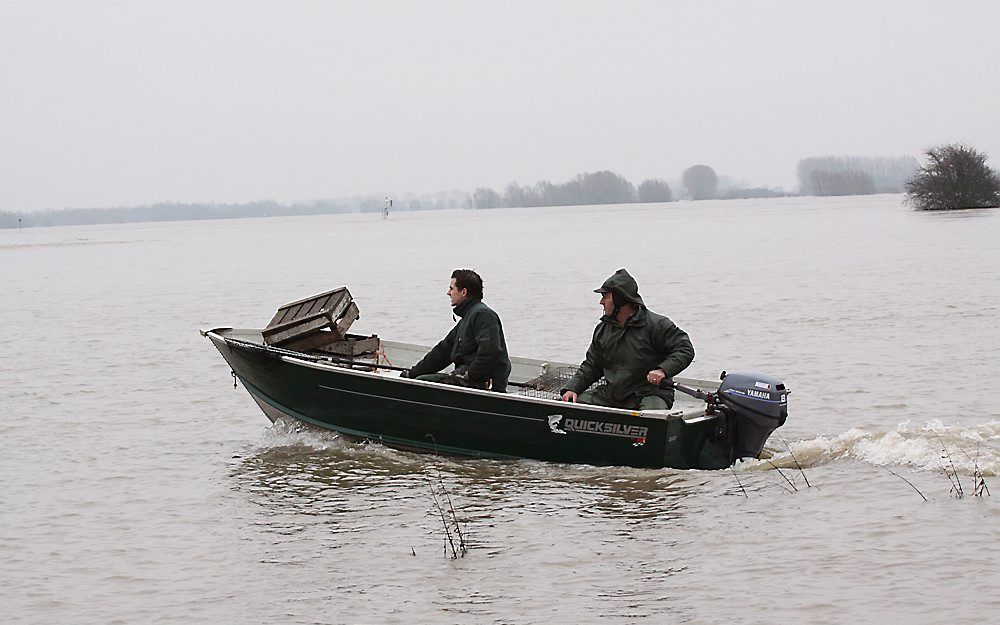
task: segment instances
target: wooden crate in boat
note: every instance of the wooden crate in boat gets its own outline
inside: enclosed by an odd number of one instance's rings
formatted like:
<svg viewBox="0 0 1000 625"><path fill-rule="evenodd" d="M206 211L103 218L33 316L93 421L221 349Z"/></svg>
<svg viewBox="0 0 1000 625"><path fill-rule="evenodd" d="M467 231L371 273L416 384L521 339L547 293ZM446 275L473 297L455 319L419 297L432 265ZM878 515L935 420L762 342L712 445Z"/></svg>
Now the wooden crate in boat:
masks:
<svg viewBox="0 0 1000 625"><path fill-rule="evenodd" d="M300 351L306 351L336 342L345 340L348 328L359 317L359 310L346 287L341 287L336 289L283 305L279 309L262 332L265 342L270 345Z"/></svg>
<svg viewBox="0 0 1000 625"><path fill-rule="evenodd" d="M368 355L373 355L377 353L381 346L378 335L366 336L348 334L344 340L330 343L314 349L314 353L327 354L350 358Z"/></svg>

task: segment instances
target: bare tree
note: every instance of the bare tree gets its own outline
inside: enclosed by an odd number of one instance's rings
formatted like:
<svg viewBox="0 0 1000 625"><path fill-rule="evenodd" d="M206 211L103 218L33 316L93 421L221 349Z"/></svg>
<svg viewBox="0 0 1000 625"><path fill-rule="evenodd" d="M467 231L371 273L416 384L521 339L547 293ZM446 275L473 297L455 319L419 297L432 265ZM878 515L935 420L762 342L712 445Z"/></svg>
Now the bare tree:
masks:
<svg viewBox="0 0 1000 625"><path fill-rule="evenodd" d="M875 193L875 186L872 176L865 171L848 169L839 171L833 171L823 169L811 171L811 177L812 181L811 186L814 195L821 196L868 195Z"/></svg>
<svg viewBox="0 0 1000 625"><path fill-rule="evenodd" d="M639 203L665 202L669 202L673 201L672 191L668 183L661 179L647 179L640 184L637 189L637 198Z"/></svg>
<svg viewBox="0 0 1000 625"><path fill-rule="evenodd" d="M481 209L498 208L501 204L501 196L494 190L490 188L481 188L476 189L472 196L472 204L474 208Z"/></svg>
<svg viewBox="0 0 1000 625"><path fill-rule="evenodd" d="M696 200L709 199L715 198L717 193L718 178L714 170L710 166L698 164L690 167L683 172L682 180L684 185L692 199Z"/></svg>
<svg viewBox="0 0 1000 625"><path fill-rule="evenodd" d="M574 204L606 204L629 203L635 200L635 188L629 181L619 174L606 170L596 172L579 174L566 185L574 199Z"/></svg>
<svg viewBox="0 0 1000 625"><path fill-rule="evenodd" d="M973 208L1000 207L1000 175L986 164L988 156L969 146L957 144L932 147L924 153L928 159L905 184L906 202L918 210L937 210Z"/></svg>
<svg viewBox="0 0 1000 625"><path fill-rule="evenodd" d="M890 157L826 156L801 159L796 167L802 195L855 195L875 193L902 193L904 183L911 177L918 167L917 161L912 156Z"/></svg>
<svg viewBox="0 0 1000 625"><path fill-rule="evenodd" d="M515 182L511 182L506 188L503 197L503 203L505 207L518 207L527 206L528 194L529 190L521 187Z"/></svg>

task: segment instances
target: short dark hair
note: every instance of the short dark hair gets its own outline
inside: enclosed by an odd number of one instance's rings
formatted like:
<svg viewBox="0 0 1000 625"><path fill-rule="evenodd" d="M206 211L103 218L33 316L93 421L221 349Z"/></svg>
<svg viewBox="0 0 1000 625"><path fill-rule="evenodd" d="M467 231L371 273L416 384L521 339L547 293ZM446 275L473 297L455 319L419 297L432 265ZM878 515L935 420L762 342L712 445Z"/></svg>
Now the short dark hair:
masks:
<svg viewBox="0 0 1000 625"><path fill-rule="evenodd" d="M483 282L480 276L474 270L468 269L455 269L451 275L451 278L455 279L455 284L458 289L467 289L468 295L471 299L483 299Z"/></svg>

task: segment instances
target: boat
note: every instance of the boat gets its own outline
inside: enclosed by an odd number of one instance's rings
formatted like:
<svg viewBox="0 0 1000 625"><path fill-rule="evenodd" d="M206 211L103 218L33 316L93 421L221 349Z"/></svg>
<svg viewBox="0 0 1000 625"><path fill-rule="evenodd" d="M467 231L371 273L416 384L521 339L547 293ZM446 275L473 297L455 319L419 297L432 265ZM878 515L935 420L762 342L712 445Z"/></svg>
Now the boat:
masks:
<svg viewBox="0 0 1000 625"><path fill-rule="evenodd" d="M358 317L356 305L343 299L332 304L329 295L334 291L283 306L266 329L211 328L201 331L215 346L243 386L270 421L290 418L338 433L350 439L373 441L395 448L477 458L537 460L564 463L631 466L640 468L719 469L731 466L737 459L759 456L770 433L786 421L788 389L778 379L758 373L722 374L720 382L675 377L671 382L679 392L671 410L635 411L560 401L560 385L576 368L573 364L514 357L507 392L474 389L400 377L400 372L416 363L431 347L346 334L345 326ZM287 311L311 307L319 311L286 322ZM304 338L287 329L294 324L308 328Z"/></svg>

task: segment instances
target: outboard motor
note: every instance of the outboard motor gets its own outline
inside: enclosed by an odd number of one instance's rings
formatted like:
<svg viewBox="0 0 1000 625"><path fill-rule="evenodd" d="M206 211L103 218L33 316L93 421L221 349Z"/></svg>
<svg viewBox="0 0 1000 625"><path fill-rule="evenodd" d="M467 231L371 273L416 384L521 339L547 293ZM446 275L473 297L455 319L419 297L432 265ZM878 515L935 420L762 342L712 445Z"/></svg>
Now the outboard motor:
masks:
<svg viewBox="0 0 1000 625"><path fill-rule="evenodd" d="M724 411L732 416L734 451L734 460L750 457L757 458L771 433L786 422L787 416L787 397L790 392L781 381L772 376L756 373L730 373L722 372L722 382L716 394L718 403L725 407Z"/></svg>
<svg viewBox="0 0 1000 625"><path fill-rule="evenodd" d="M722 382L717 392L712 393L688 387L671 381L672 388L707 402L706 414L719 414L725 418L720 423L717 435L721 438L725 437L733 442L733 461L745 458L758 458L768 438L773 431L785 423L787 416L787 396L791 393L782 382L773 376L757 373L728 373L723 371L720 377Z"/></svg>

